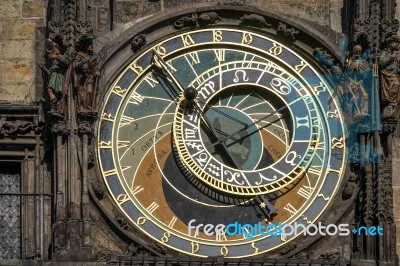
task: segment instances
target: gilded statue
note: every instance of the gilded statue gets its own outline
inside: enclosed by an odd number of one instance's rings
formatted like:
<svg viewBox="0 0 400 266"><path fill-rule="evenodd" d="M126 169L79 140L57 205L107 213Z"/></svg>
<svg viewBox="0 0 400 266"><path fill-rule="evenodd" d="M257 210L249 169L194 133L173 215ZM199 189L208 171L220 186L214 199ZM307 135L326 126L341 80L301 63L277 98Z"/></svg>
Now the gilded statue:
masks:
<svg viewBox="0 0 400 266"><path fill-rule="evenodd" d="M369 79L369 75L371 75L371 72L368 61L362 57L362 47L359 45L354 45L351 57L348 59L345 70L346 76L346 83L345 90L342 95L345 101L345 108L348 113L352 113L357 120L368 115L368 102L369 98L368 93L366 89L367 85L365 81Z"/></svg>

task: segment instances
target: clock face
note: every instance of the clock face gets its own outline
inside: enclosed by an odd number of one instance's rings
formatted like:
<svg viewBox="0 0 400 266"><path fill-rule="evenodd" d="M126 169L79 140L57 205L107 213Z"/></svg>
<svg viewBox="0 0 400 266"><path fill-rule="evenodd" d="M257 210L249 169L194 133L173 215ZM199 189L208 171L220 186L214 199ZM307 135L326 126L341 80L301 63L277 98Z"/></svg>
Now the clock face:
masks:
<svg viewBox="0 0 400 266"><path fill-rule="evenodd" d="M345 156L345 139L342 115L328 85L306 60L284 45L265 36L249 31L219 27L188 32L161 40L132 59L111 86L103 104L98 129L98 161L102 175L112 197L120 209L133 224L146 235L167 247L189 255L206 257L211 256L241 257L252 256L270 251L287 244L302 233L283 236L255 234L251 237L241 234L232 235L212 232L217 225L242 224L301 224L305 226L316 221L326 208L335 194L344 172Z"/></svg>

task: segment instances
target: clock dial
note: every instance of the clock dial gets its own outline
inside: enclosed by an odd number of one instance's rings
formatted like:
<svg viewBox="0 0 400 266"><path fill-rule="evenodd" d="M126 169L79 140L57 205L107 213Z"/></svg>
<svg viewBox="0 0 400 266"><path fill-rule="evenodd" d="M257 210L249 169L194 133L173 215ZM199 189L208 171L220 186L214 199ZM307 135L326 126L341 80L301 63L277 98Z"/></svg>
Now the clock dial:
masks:
<svg viewBox="0 0 400 266"><path fill-rule="evenodd" d="M242 224L308 224L316 221L326 208L334 195L342 178L345 159L345 137L341 114L326 82L302 57L283 45L269 38L252 32L225 28L213 28L184 33L158 41L131 60L111 86L103 104L98 130L98 159L102 175L112 197L120 209L133 224L146 235L169 248L189 255L206 257L211 256L244 257L264 253L285 245L302 233L284 237L256 234L250 239L245 235L211 234L211 227L205 230L204 224L227 225L236 222ZM194 230L202 223L202 229Z"/></svg>
<svg viewBox="0 0 400 266"><path fill-rule="evenodd" d="M205 80L198 85L196 80L188 86L196 88L199 93L196 103L197 111L185 100L180 103L176 113L174 128L175 139L181 159L194 174L206 183L221 191L232 194L251 195L270 193L288 185L303 174L315 153L315 147L320 142L319 117L316 103L312 101L312 96L305 89L287 81L289 79L297 79L271 62L267 63L234 61L209 70L198 78ZM279 142L287 148L284 152L279 150L280 156L276 161L262 160L262 154L264 150L268 153L269 144ZM201 126L203 117L210 120L210 126L215 128L217 132L216 140L212 141L202 133ZM236 163L230 165L222 159L230 153ZM225 96L219 96L228 88L233 92ZM225 104L207 104L214 99ZM227 146L226 151L220 151L223 145ZM210 76L207 80L204 76Z"/></svg>

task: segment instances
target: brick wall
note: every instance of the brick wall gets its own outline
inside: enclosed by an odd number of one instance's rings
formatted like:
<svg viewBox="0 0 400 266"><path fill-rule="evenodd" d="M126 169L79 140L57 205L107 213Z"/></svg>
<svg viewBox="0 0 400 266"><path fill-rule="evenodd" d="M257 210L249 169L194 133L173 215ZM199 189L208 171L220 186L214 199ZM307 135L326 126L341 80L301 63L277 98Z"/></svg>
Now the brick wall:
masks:
<svg viewBox="0 0 400 266"><path fill-rule="evenodd" d="M36 25L44 25L44 20L46 1L38 0L1 0L0 7L0 103L23 104L31 104L37 100L35 96L35 77L38 70L35 55L35 47Z"/></svg>

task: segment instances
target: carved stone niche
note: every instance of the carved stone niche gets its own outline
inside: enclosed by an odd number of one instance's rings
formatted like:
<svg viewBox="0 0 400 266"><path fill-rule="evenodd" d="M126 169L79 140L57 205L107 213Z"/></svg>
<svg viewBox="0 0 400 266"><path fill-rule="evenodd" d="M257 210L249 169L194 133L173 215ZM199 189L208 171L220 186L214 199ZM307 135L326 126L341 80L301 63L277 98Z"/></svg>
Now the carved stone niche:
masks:
<svg viewBox="0 0 400 266"><path fill-rule="evenodd" d="M8 105L0 106L0 156L4 156L11 157L16 156L21 157L30 156L34 156L33 150L35 149L36 141L36 135L38 135L44 130L44 123L40 121L37 114L38 108L36 107L23 107L19 108L15 106Z"/></svg>
<svg viewBox="0 0 400 266"><path fill-rule="evenodd" d="M35 106L20 106L5 104L0 106L0 148L1 174L7 175L14 174L10 171L17 171L17 175L21 177L19 184L14 184L16 179L11 180L17 189L11 189L11 185L7 190L0 189L0 193L24 193L24 196L17 195L9 196L12 202L18 202L18 208L21 214L17 217L13 217L17 222L20 229L15 237L21 239L22 243L17 259L38 258L46 258L51 240L45 237L43 240L44 249L41 250L39 244L36 240L40 239L39 223L32 224L32 221L40 221L40 204L39 197L28 194L47 193L51 193L50 185L45 178L46 174L46 170L41 159L44 152L41 135L45 126L39 119L39 108ZM51 235L48 221L43 221L43 231L44 235ZM44 203L44 208L50 211L50 198L45 196ZM11 232L5 232L5 237L9 237ZM0 245L0 255L3 251L3 245ZM3 178L3 182L7 183L7 180ZM0 210L0 214L5 213Z"/></svg>

